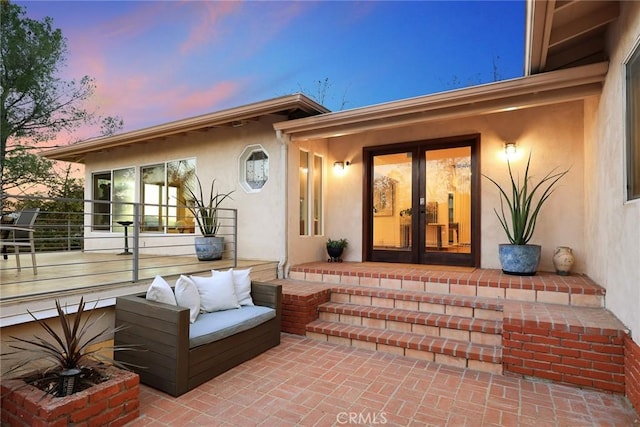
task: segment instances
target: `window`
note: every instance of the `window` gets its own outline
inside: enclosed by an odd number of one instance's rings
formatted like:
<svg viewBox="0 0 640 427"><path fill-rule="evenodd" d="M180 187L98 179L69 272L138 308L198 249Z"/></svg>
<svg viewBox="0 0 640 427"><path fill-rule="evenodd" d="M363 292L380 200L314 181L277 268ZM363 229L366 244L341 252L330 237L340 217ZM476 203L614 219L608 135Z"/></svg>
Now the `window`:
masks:
<svg viewBox="0 0 640 427"><path fill-rule="evenodd" d="M123 228L116 223L119 221L130 221L133 215L133 211L135 176L135 172L133 168L128 168L105 172L95 173L92 177L92 183L93 199L96 200L93 204L92 229L98 231L102 230L109 231L111 227L116 227Z"/></svg>
<svg viewBox="0 0 640 427"><path fill-rule="evenodd" d="M259 192L264 186L268 180L269 176L269 158L268 154L261 145L253 145L246 148L240 156L240 186L248 193L252 193Z"/></svg>
<svg viewBox="0 0 640 427"><path fill-rule="evenodd" d="M309 174L309 153L301 150L300 155L299 177L300 185L300 235L308 235L308 216L309 194L309 182L308 178Z"/></svg>
<svg viewBox="0 0 640 427"><path fill-rule="evenodd" d="M313 181L313 235L323 235L323 157L314 154Z"/></svg>
<svg viewBox="0 0 640 427"><path fill-rule="evenodd" d="M167 205L167 195L165 189L165 164L142 167L141 170L142 188L141 189L142 213L141 232L158 231L163 231L164 225L163 216L164 218L163 205Z"/></svg>
<svg viewBox="0 0 640 427"><path fill-rule="evenodd" d="M195 169L195 159L188 159L141 167L141 197L142 207L141 213L142 217L141 232L162 232L175 233L194 232L194 219L186 207L186 187L193 184Z"/></svg>
<svg viewBox="0 0 640 427"><path fill-rule="evenodd" d="M299 170L300 192L300 235L321 235L324 233L323 226L323 201L324 197L323 190L323 180L324 160L322 156L314 154L312 157L308 151L300 150L300 166Z"/></svg>
<svg viewBox="0 0 640 427"><path fill-rule="evenodd" d="M187 208L185 195L187 186L193 184L195 173L195 159L188 159L140 167L141 232L194 233L195 225L193 217ZM134 167L106 172L93 173L92 178L93 204L92 229L98 231L123 231L117 221L132 221L134 213L136 179Z"/></svg>
<svg viewBox="0 0 640 427"><path fill-rule="evenodd" d="M640 198L640 45L638 45L626 65L626 104L627 158L627 200L636 199Z"/></svg>
<svg viewBox="0 0 640 427"><path fill-rule="evenodd" d="M93 230L110 230L111 194L111 172L93 174L92 180L93 184L93 199L96 200L93 204L93 211L92 224Z"/></svg>

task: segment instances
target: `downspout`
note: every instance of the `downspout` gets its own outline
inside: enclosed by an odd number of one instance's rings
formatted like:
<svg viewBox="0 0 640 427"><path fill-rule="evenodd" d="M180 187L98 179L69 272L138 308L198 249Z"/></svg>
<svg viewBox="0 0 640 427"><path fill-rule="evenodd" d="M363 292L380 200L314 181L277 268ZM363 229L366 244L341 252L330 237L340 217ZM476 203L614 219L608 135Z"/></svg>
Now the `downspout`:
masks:
<svg viewBox="0 0 640 427"><path fill-rule="evenodd" d="M280 255L277 270L277 277L280 279L286 279L289 275L288 252L288 235L289 231L288 220L288 168L288 151L290 140L289 135L283 134L281 130L276 130L276 135L281 144L281 149L280 153L281 157L281 163L283 166L283 175L284 183L283 187L284 195L284 205L285 209L284 216L284 229L282 246L283 251Z"/></svg>

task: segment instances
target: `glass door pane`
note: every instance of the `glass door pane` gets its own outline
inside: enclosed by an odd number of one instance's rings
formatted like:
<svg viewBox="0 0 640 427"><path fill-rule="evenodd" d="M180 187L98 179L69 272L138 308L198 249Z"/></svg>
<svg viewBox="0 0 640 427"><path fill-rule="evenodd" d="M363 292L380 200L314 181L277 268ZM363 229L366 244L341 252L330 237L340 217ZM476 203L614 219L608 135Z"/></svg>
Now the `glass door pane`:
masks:
<svg viewBox="0 0 640 427"><path fill-rule="evenodd" d="M410 252L413 246L412 233L412 152L402 152L393 154L375 155L373 159L372 190L373 226L372 230L373 250L396 251Z"/></svg>
<svg viewBox="0 0 640 427"><path fill-rule="evenodd" d="M424 185L424 206L421 199L424 215L424 223L422 229L424 240L424 252L471 254L471 146L451 148L427 150L424 155L425 162Z"/></svg>

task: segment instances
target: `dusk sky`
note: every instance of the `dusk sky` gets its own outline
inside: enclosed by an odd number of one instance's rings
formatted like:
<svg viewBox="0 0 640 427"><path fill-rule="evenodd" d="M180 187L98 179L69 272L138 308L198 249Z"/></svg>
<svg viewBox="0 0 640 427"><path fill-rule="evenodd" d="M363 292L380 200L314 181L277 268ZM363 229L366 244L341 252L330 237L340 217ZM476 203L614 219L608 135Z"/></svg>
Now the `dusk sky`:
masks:
<svg viewBox="0 0 640 427"><path fill-rule="evenodd" d="M339 1L311 2L275 1L253 2L201 1L25 1L17 3L26 8L29 17L39 20L49 15L68 41L68 55L63 77L80 79L84 74L95 78L98 88L90 106L103 115L120 115L128 131L302 91L317 95L316 82L328 78L331 86L324 105L333 110L339 110L344 97L348 109L423 95L494 80L494 62L501 81L523 75L525 1L451 1L372 2ZM74 134L74 139L95 136L98 128Z"/></svg>

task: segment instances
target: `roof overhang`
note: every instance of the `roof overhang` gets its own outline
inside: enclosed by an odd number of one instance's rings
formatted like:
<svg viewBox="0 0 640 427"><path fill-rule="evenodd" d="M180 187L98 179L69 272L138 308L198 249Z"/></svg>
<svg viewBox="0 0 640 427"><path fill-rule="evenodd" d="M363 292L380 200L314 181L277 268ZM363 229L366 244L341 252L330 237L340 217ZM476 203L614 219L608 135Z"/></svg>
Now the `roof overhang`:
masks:
<svg viewBox="0 0 640 427"><path fill-rule="evenodd" d="M274 128L283 135L288 135L290 140L301 140L337 137L367 131L385 129L438 120L460 118L476 115L493 113L581 99L601 93L602 86L608 69L608 63L604 62L595 64L466 88L355 109L321 115L285 122L274 123Z"/></svg>
<svg viewBox="0 0 640 427"><path fill-rule="evenodd" d="M79 163L83 163L87 154L99 152L114 148L164 139L168 137L196 131L202 131L214 128L240 126L247 122L257 120L261 117L270 115L283 116L288 120L320 114L327 113L328 109L302 94L294 94L268 100L167 123L156 126L115 135L82 141L77 143L44 151L39 155L51 159Z"/></svg>
<svg viewBox="0 0 640 427"><path fill-rule="evenodd" d="M529 75L609 60L606 46L606 33L609 24L618 18L620 11L620 2L615 0L528 0L526 10L525 71L525 75Z"/></svg>

